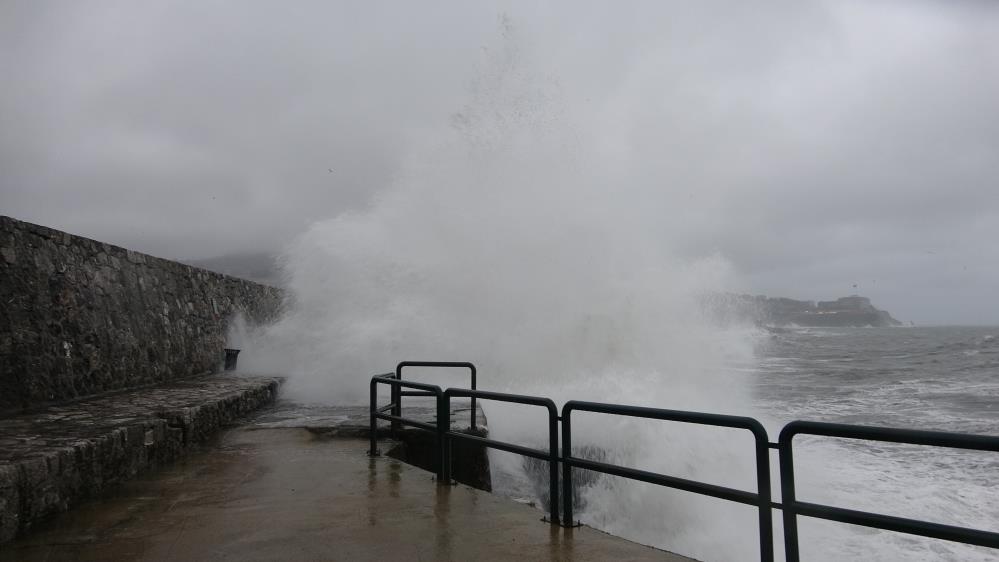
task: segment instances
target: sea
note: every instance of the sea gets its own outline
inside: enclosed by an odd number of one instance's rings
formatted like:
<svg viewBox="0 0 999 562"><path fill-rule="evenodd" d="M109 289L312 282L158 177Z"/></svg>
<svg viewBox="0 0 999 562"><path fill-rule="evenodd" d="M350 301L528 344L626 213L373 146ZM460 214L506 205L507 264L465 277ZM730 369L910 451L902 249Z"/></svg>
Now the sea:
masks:
<svg viewBox="0 0 999 562"><path fill-rule="evenodd" d="M729 364L750 391L743 413L762 421L774 443L782 427L794 419L999 436L999 327L791 328L764 329L754 335L755 352ZM798 500L996 532L999 528L999 453L992 453L800 435L794 441L796 488ZM590 473L591 478L580 484L577 515L586 524L635 541L707 561L758 560L758 535L755 510L736 504ZM676 424L644 438L634 438L635 425L612 426L613 439L595 445L615 463L755 491L751 442L747 435L719 435L708 430L693 439L675 438ZM809 518L798 517L800 559L808 561L999 561L997 550ZM491 451L494 489L545 509L547 474L542 466ZM509 418L490 403L490 427L501 439ZM773 510L776 560L783 560L782 512ZM780 499L778 454L771 452L771 478L774 500ZM532 467L519 485L511 465Z"/></svg>
<svg viewBox="0 0 999 562"><path fill-rule="evenodd" d="M782 424L798 419L865 425L923 429L999 436L999 327L909 327L901 328L780 328L759 341L756 364L746 369L756 407L767 423L773 441ZM999 453L983 453L932 447L908 446L839 439L798 437L795 442L797 493L801 500L999 532ZM802 517L800 539L802 560L999 560L999 551L822 521Z"/></svg>

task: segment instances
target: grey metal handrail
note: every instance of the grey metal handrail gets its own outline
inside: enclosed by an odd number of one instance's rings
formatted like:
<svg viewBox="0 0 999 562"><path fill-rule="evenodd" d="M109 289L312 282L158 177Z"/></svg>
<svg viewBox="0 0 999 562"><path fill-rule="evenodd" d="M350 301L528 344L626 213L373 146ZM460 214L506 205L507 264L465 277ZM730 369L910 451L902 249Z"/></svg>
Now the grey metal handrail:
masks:
<svg viewBox="0 0 999 562"><path fill-rule="evenodd" d="M792 441L795 436L804 434L853 439L999 452L999 437L992 436L802 421L789 422L781 431L778 442L770 442L763 425L754 418L570 400L563 406L561 417L550 398L476 390L475 365L462 362L405 362L399 363L395 373L372 376L370 392L370 455L377 455L376 419L435 432L438 449L438 482L450 483L451 467L450 442L457 439L548 461L550 470L550 522L567 526L573 525L572 468L584 469L646 482L754 506L759 509L760 560L773 561L773 534L772 509L783 510L785 557L788 562L799 562L797 523L798 515L999 549L999 533L872 513L796 500ZM572 432L571 413L580 411L750 430L754 438L757 485L756 493L572 456ZM475 429L475 402L476 398L540 406L548 409L549 447L546 451L454 431L450 427L450 399L457 397L472 398L472 429ZM439 386L401 380L401 369L408 366L449 367L471 368L473 389L448 388L445 392ZM401 400L401 396L435 396L437 417L434 425L401 416ZM778 449L782 502L771 501L769 449ZM392 402L379 408L377 402L377 384L389 385L392 389ZM562 514L558 509L559 499L558 462L562 465ZM562 447L559 455L558 422L562 424ZM403 388L415 389L406 393Z"/></svg>

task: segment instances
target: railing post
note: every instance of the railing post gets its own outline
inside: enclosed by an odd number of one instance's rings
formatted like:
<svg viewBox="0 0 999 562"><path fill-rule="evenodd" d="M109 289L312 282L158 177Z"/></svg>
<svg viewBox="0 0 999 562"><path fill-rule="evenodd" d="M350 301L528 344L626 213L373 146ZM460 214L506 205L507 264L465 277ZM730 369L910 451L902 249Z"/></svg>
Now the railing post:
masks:
<svg viewBox="0 0 999 562"><path fill-rule="evenodd" d="M771 503L772 495L770 477L769 441L765 429L760 425L753 430L755 441L758 486L759 516L760 550L761 561L770 562L774 561L773 536L773 521Z"/></svg>
<svg viewBox="0 0 999 562"><path fill-rule="evenodd" d="M378 456L379 452L377 448L377 419L375 416L377 409L377 380L373 377L370 383L370 427L369 431L370 435L370 443L369 456Z"/></svg>
<svg viewBox="0 0 999 562"><path fill-rule="evenodd" d="M402 408L401 404L402 394L400 385L391 384L391 401L393 405L391 412L394 417L402 417ZM391 430L393 437L401 428L401 424L397 421L393 420L391 423ZM401 381L401 370L397 368L395 379Z"/></svg>
<svg viewBox="0 0 999 562"><path fill-rule="evenodd" d="M786 437L783 429L779 439L779 455L781 490L781 499L783 515L783 528L786 562L798 562L799 558L795 499L795 491L792 444L793 435Z"/></svg>
<svg viewBox="0 0 999 562"><path fill-rule="evenodd" d="M559 482L558 478L559 458L558 412L553 402L551 403L548 408L549 418L549 439L550 443L549 452L550 496L549 500L551 519L551 523L556 524L560 524L558 494L559 496Z"/></svg>
<svg viewBox="0 0 999 562"><path fill-rule="evenodd" d="M567 403L562 410L562 495L563 507L561 521L563 526L572 527L574 522L573 517L573 500L572 467L568 460L572 456L571 441L571 408Z"/></svg>
<svg viewBox="0 0 999 562"><path fill-rule="evenodd" d="M477 429L477 404L475 396L471 397L471 429L474 433ZM471 372L471 390L477 390L476 375L476 368L473 364L469 363L468 366Z"/></svg>
<svg viewBox="0 0 999 562"><path fill-rule="evenodd" d="M450 430L450 394L446 392L436 396L437 404L437 427L438 459L439 467L437 475L439 483L450 485L451 481L451 460L450 441L447 434Z"/></svg>

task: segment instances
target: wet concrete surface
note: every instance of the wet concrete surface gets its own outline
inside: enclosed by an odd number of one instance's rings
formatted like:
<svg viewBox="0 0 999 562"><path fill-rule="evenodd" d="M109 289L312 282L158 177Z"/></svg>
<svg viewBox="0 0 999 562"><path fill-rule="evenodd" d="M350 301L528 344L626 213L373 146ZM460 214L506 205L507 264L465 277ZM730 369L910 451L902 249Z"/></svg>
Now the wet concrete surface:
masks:
<svg viewBox="0 0 999 562"><path fill-rule="evenodd" d="M347 406L318 403L305 403L282 397L271 407L260 411L247 418L244 422L259 428L305 428L324 432L332 436L353 437L365 437L369 435L370 421L370 407L366 405ZM403 416L409 419L426 423L436 423L436 406L433 400L418 398L409 398L404 402ZM466 430L470 427L470 403L466 400L456 400L452 402L450 425L451 429L459 431ZM487 420L480 400L477 406L477 428L487 430ZM378 419L379 434L387 429L391 423Z"/></svg>
<svg viewBox="0 0 999 562"><path fill-rule="evenodd" d="M128 560L166 561L185 560L631 560L683 561L687 559L620 539L586 527L565 529L539 521L544 513L532 507L463 486L439 486L430 473L386 457L366 458L366 440L328 437L304 428L265 428L249 426L228 431L214 447L120 486L113 495L63 514L25 538L0 546L0 562Z"/></svg>

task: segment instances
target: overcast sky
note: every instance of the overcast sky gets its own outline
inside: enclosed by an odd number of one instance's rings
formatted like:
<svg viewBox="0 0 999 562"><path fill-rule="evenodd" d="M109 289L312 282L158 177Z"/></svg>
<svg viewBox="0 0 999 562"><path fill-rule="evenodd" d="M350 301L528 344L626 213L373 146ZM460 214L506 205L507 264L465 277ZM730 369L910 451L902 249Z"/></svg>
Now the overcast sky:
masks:
<svg viewBox="0 0 999 562"><path fill-rule="evenodd" d="M663 232L674 248L693 257L716 254L731 262L745 291L819 300L859 292L904 320L920 323L999 323L999 1L738 2L566 3L391 2L0 2L0 213L169 258L201 258L241 252L278 251L313 222L366 207L396 179L412 149L454 123L486 54L510 24L534 71L556 85L567 114L587 116L579 128L582 142L598 142L604 130L629 140L616 149L653 166L671 188L639 205L689 206L691 219Z"/></svg>

